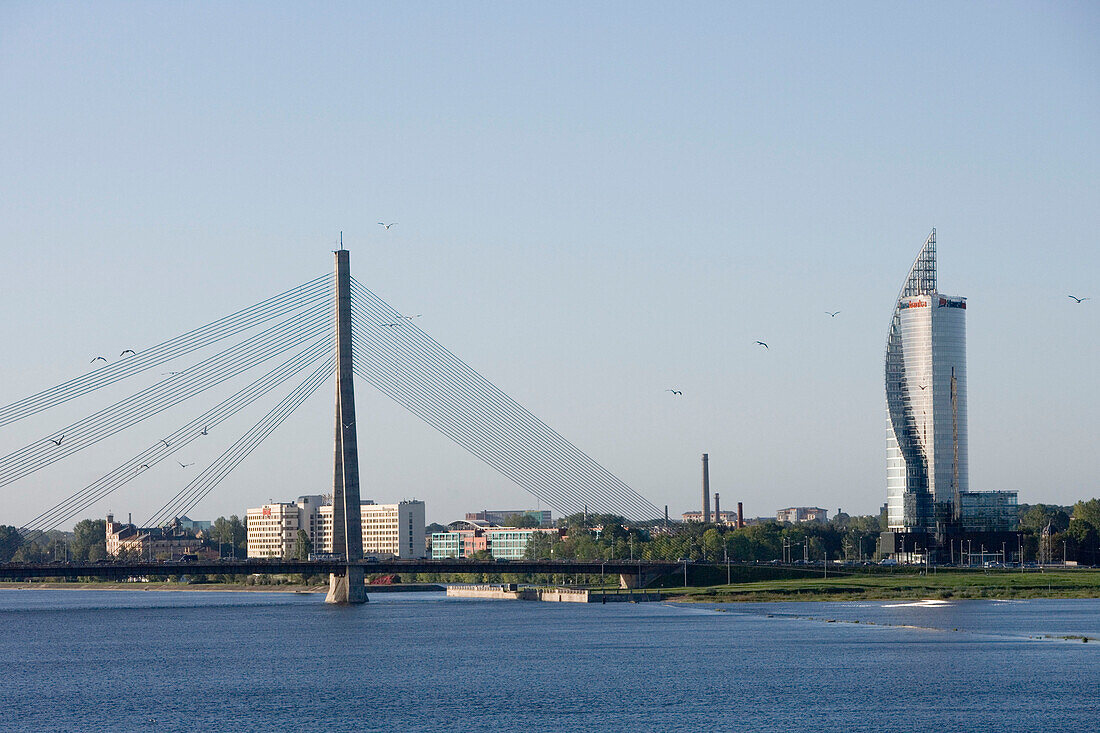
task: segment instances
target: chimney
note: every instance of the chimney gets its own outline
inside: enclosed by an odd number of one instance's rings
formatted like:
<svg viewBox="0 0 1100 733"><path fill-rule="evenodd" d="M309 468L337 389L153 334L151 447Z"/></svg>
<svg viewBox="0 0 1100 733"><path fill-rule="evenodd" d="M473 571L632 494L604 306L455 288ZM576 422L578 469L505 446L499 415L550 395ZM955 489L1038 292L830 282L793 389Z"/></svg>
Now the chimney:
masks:
<svg viewBox="0 0 1100 733"><path fill-rule="evenodd" d="M702 500L703 510L702 520L704 524L711 522L710 505L709 476L709 458L707 453L702 454L703 490Z"/></svg>
<svg viewBox="0 0 1100 733"><path fill-rule="evenodd" d="M718 523L722 522L720 510L719 493L715 491L714 498L714 521Z"/></svg>
<svg viewBox="0 0 1100 733"><path fill-rule="evenodd" d="M737 527L742 529L745 525L743 513L743 506L742 502L737 502Z"/></svg>
<svg viewBox="0 0 1100 733"><path fill-rule="evenodd" d="M128 524L132 525L132 512L129 512L128 515Z"/></svg>

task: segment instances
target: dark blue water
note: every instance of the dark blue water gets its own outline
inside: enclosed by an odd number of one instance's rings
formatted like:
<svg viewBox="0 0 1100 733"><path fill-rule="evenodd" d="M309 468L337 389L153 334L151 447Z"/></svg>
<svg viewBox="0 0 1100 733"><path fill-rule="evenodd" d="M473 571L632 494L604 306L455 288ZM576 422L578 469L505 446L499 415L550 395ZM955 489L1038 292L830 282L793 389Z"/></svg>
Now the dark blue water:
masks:
<svg viewBox="0 0 1100 733"><path fill-rule="evenodd" d="M319 596L256 593L0 590L0 661L6 674L0 688L0 731L621 731L778 730L907 731L1091 731L1100 728L1100 644L1049 638L1076 635L1100 637L1100 601L957 602L938 607L872 603L801 603L709 605L639 604L580 605L447 599L438 594L377 594L366 607L329 608Z"/></svg>

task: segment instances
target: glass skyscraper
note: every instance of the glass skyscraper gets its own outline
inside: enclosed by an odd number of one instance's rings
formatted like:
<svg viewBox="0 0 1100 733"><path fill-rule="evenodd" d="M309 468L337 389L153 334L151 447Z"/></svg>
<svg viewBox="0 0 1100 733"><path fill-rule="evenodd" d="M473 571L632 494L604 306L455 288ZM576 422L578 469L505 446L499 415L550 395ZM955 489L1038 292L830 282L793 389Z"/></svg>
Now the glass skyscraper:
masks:
<svg viewBox="0 0 1100 733"><path fill-rule="evenodd" d="M887 441L887 509L889 530L904 532L932 532L959 521L962 502L960 494L968 493L965 298L943 295L937 292L935 234L933 229L909 271L895 304L886 345L885 382L888 420Z"/></svg>

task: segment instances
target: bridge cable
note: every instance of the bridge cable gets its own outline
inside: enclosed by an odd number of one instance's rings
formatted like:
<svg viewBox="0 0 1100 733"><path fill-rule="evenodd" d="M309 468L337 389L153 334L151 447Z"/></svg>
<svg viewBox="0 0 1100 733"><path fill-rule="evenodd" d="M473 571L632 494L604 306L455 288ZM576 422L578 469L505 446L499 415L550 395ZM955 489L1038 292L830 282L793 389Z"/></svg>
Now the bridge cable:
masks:
<svg viewBox="0 0 1100 733"><path fill-rule="evenodd" d="M156 526L153 522L162 521L171 516L180 516L190 511L204 498L269 435L326 381L335 372L335 356L330 356L311 375L269 412L198 476L189 483L190 490L185 489L186 502L181 503L173 499L151 517L144 526Z"/></svg>
<svg viewBox="0 0 1100 733"><path fill-rule="evenodd" d="M32 534L51 530L80 513L182 448L206 434L218 425L314 362L332 349L334 336L327 334L302 351L168 436L169 448L159 441L112 471L28 521L19 531L26 539Z"/></svg>
<svg viewBox="0 0 1100 733"><path fill-rule="evenodd" d="M378 371L371 366L373 350L356 348L357 362L361 365L360 374L382 392L425 420L430 425L562 513L572 513L566 509L574 505L578 510L586 503L593 505L595 501L574 478L558 470L562 494L545 493L546 475L526 468L534 462L529 455L519 452L514 444L507 443L498 437L503 431L517 436L525 431L523 427L509 426L508 431L499 430L499 425L488 421L486 415L472 411L476 407L467 400L450 407L445 406L446 400L437 398L442 388L424 384L424 372L433 368L431 362L416 362L422 371L414 372L398 366L408 359L396 358L385 361L383 368L390 371L390 378L400 378L404 386L385 383ZM626 516L634 514L623 505L611 501L609 507ZM550 457L551 461L570 458L559 455ZM528 439L526 447L536 447Z"/></svg>
<svg viewBox="0 0 1100 733"><path fill-rule="evenodd" d="M492 465L494 465L492 458L485 455L485 443L462 429L462 425L474 421L480 421L485 432L492 444L489 453L495 452L496 460L500 461L509 462L509 456L517 456L516 452L510 444L504 444L498 439L494 439L503 432L514 433L526 433L528 429L523 425L508 425L508 431L492 430L493 425L485 421L486 415L468 412L471 408L468 400L459 404L459 407L464 408L466 414L456 415L456 408L452 407L449 412L442 414L437 410L431 408L440 401L429 396L427 404L421 403L417 406L409 405L404 405L416 412L418 408L429 411L438 420L446 421L447 417L456 418L443 425L432 425L438 429L445 427L444 434L453 433L458 434L448 436L463 444L462 437L474 443L481 452L474 452ZM598 499L589 494L587 500L584 495L573 494L568 489L569 485L579 487L575 480L570 480L569 475L564 473L558 463L563 460L582 470L589 468L577 462L575 457L557 451L555 455L547 456L546 448L535 441L527 440L525 444L529 450L534 448L536 452L548 457L551 462L546 469L559 474L559 478L567 484L565 493L576 502L577 510L581 509L585 502L592 506ZM611 508L619 509L623 514L630 516L636 512L626 510L626 506L615 501L613 492L610 497L605 493L603 499L611 504ZM562 505L572 502L562 502L560 498L556 500L546 496L541 492L534 490L535 494L560 510ZM415 388L423 392L424 372L417 372L412 375ZM384 364L385 368L393 369L393 365L408 361L408 357L387 360ZM434 361L430 361L420 363L421 368L426 371L435 370L437 366ZM521 459L526 458L525 463L530 463L531 455L521 456ZM516 480L512 472L505 471L506 475ZM526 487L526 482L521 479L516 482ZM359 314L363 320L369 320L365 315ZM435 391L440 392L437 379ZM506 454L502 457L499 452L503 449ZM364 360L364 355L360 354L360 362ZM499 470L503 470L505 466L496 466ZM469 445L467 449L473 449L475 445ZM458 384L458 389L467 390ZM479 406L484 410L486 405ZM499 406L495 410L500 413ZM507 416L500 416L507 420ZM490 393L489 398L494 397ZM434 421L429 420L430 425ZM452 394L447 396L456 396Z"/></svg>
<svg viewBox="0 0 1100 733"><path fill-rule="evenodd" d="M315 337L328 328L328 319L323 317L329 308L323 302L203 361L191 368L157 383L123 400L0 459L0 486L6 485L145 419L234 376L268 359Z"/></svg>
<svg viewBox="0 0 1100 733"><path fill-rule="evenodd" d="M327 326L319 319L313 324L299 322L303 316L295 316L279 326L269 329L175 376L154 385L53 434L63 436L57 439L45 438L0 459L0 485L8 483L79 450L225 380L315 335ZM88 430L89 434L78 434L61 446L55 444L78 430Z"/></svg>
<svg viewBox="0 0 1100 733"><path fill-rule="evenodd" d="M557 460L563 459L587 475L588 491L597 490L597 496L582 496L569 489L577 482L564 481L568 485L559 488L571 501L563 501L561 495L553 496L533 485L528 474L523 480L517 480L514 464L508 472L494 462L515 463L501 454L500 430L488 431L489 441L493 444L488 450L484 444L475 447L467 433L463 441L455 424L448 424L436 410L435 420L444 424L433 424L437 428L530 491L560 510L571 504L579 512L585 504L597 510L601 503L617 509L626 516L652 518L660 517L656 508L531 414L452 354L413 325L400 320L400 315L359 283L352 281L360 306L371 305L375 313L357 312L364 325L384 319L400 325L386 328L387 339L395 332L418 338L420 344L406 343L401 347L419 349L420 367L428 367L435 384L425 381L424 374L416 374L422 394L425 385L437 394L428 397L429 402L444 401L454 409L462 408L469 418L474 417L487 427L487 415L471 416L471 391L481 400L480 410L510 421L509 429L527 436L526 447L530 451L534 437L538 448L535 453L546 457L557 454L543 469L563 479L567 479ZM447 368L449 386L440 386L439 367L441 363ZM432 420L422 413L425 408L402 403L431 424ZM359 331L363 337L373 329L367 326ZM388 360L384 366L389 367L403 360ZM458 391L466 392L464 403L459 398ZM430 349L430 358L424 358L425 349ZM377 386L371 375L362 375Z"/></svg>
<svg viewBox="0 0 1100 733"><path fill-rule="evenodd" d="M580 451L558 434L521 407L498 389L451 354L446 352L452 362L459 364L484 385L488 386L492 391L487 393L482 388L483 398L497 402L498 409L502 404L514 413L521 411L520 416L529 422L533 422L544 430L544 439L549 434L549 439L558 443L556 450L560 458L565 458L576 467L584 471L595 468L603 475L592 477L604 488L603 499L617 505L622 509L625 505L615 498L625 496L626 505L632 506L635 512L642 516L656 515L651 518L659 518L657 508L643 499L639 495ZM438 343L426 337L431 344L445 351ZM562 454L562 446L566 446L572 450ZM591 497L586 503L590 505L594 503ZM382 304L387 310L391 310L388 305ZM406 329L397 329L407 333ZM633 512L625 512L629 515Z"/></svg>
<svg viewBox="0 0 1100 733"><path fill-rule="evenodd" d="M78 377L22 399L0 408L0 426L14 422L156 366L310 304L320 299L331 299L332 275L324 275L297 287L140 352L130 358L108 364Z"/></svg>

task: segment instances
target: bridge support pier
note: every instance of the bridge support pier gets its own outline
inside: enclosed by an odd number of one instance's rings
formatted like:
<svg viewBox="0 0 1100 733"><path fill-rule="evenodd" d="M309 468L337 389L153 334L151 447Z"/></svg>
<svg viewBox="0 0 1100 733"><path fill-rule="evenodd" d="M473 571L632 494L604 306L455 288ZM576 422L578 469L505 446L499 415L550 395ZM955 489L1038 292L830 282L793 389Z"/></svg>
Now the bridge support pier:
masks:
<svg viewBox="0 0 1100 733"><path fill-rule="evenodd" d="M640 572L636 574L633 573L629 574L624 573L619 575L620 581L619 587L622 589L644 588L651 582L657 578L660 574L655 572Z"/></svg>
<svg viewBox="0 0 1100 733"><path fill-rule="evenodd" d="M342 605L366 603L368 600L365 588L365 574L362 566L347 566L344 575L330 574L330 586L325 603Z"/></svg>

